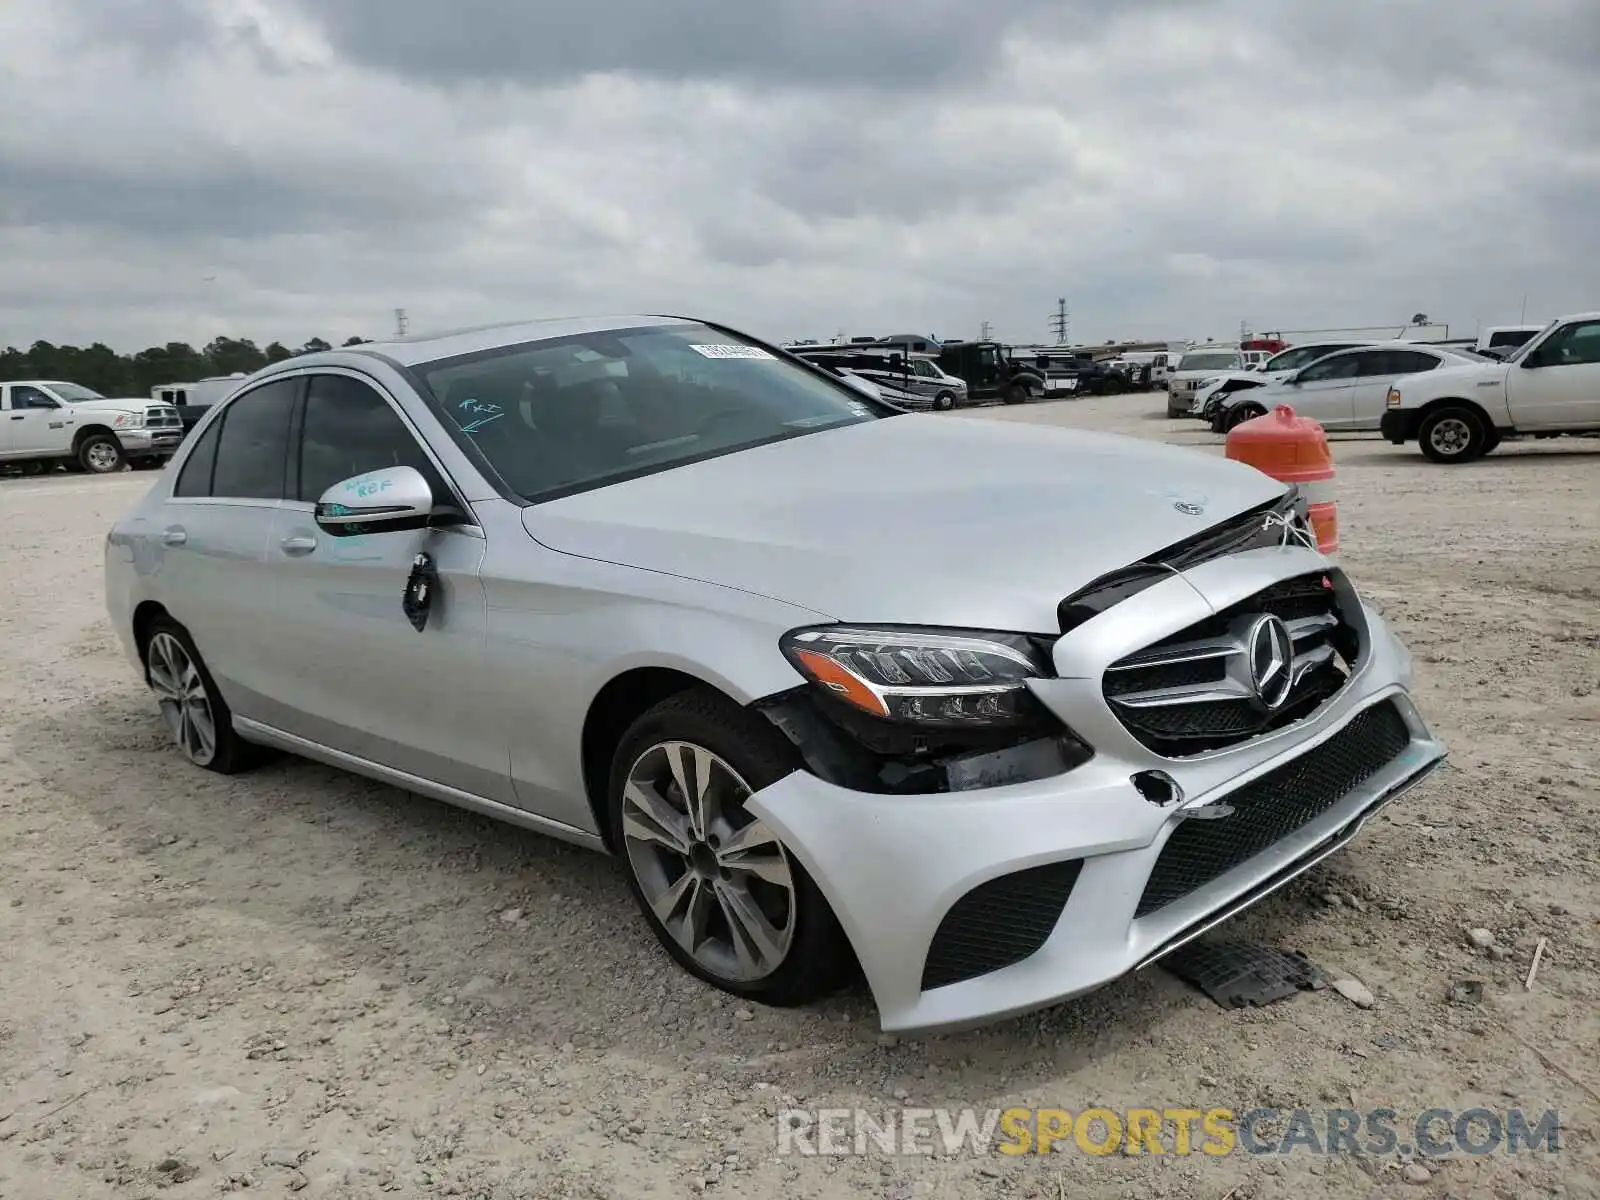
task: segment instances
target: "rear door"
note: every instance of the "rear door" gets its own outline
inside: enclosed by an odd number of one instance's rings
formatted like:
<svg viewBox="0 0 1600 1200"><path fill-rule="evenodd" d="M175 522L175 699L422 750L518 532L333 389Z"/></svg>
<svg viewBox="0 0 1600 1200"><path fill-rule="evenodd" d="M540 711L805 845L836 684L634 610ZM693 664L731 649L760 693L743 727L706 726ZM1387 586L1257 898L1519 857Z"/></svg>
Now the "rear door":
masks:
<svg viewBox="0 0 1600 1200"><path fill-rule="evenodd" d="M206 427L178 469L171 494L157 512L151 539L159 564L155 579L161 600L176 619L188 629L234 714L258 720L270 705L270 678L285 649L272 640L273 598L264 552L284 493L291 420L298 384L295 378L279 378L241 395Z"/></svg>
<svg viewBox="0 0 1600 1200"><path fill-rule="evenodd" d="M1377 431L1386 407L1387 393L1394 380L1404 376L1434 370L1440 363L1438 356L1422 350L1389 349L1359 351L1355 356L1361 364L1350 391L1352 407L1352 428Z"/></svg>
<svg viewBox="0 0 1600 1200"><path fill-rule="evenodd" d="M1554 331L1507 372L1507 390L1514 421L1519 428L1578 429L1600 428L1600 318L1567 323Z"/></svg>

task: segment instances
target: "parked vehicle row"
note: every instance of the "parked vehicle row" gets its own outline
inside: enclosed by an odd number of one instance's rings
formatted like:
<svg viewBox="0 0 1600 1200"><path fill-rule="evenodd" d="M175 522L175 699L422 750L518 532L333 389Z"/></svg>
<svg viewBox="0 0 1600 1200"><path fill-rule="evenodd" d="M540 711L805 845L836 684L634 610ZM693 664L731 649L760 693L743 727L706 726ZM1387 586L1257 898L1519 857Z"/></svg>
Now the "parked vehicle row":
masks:
<svg viewBox="0 0 1600 1200"><path fill-rule="evenodd" d="M12 468L27 471L61 464L98 475L121 470L126 463L139 467L158 467L175 452L184 435L177 409L140 398L110 398L68 381L26 380L0 384L0 461Z"/></svg>
<svg viewBox="0 0 1600 1200"><path fill-rule="evenodd" d="M1254 386L1242 379L1219 381L1213 394L1206 388L1196 395L1201 416L1208 412L1212 431L1224 432L1283 403L1335 431L1377 431L1384 412L1389 385L1402 376L1466 364L1489 362L1468 351L1415 343L1385 342L1343 348L1316 355L1309 364L1294 370L1271 369L1256 373Z"/></svg>
<svg viewBox="0 0 1600 1200"><path fill-rule="evenodd" d="M763 1003L797 1004L828 991L858 962L889 1031L957 1028L1053 1004L1157 959L1299 875L1354 837L1371 815L1430 772L1445 754L1410 700L1410 657L1340 569L1318 553L1298 494L1250 467L1181 448L1048 426L946 420L887 406L798 357L725 328L669 317L535 323L308 354L266 368L206 415L153 488L109 533L105 562L108 615L185 758L224 774L245 768L258 745L287 750L616 855L645 922L681 967L714 986Z"/></svg>

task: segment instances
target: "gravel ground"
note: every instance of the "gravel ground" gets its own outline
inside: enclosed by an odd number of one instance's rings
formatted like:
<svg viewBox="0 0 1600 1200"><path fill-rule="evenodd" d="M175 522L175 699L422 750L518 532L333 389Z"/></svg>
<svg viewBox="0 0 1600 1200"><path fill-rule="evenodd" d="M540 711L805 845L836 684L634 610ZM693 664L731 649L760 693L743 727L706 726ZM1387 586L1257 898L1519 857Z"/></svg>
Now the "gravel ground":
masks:
<svg viewBox="0 0 1600 1200"><path fill-rule="evenodd" d="M745 1008L687 979L652 942L610 861L325 768L286 758L232 781L186 767L170 749L103 616L99 560L105 527L150 481L140 476L0 480L0 1196L7 1200L206 1195L581 1197L1051 1197L1591 1196L1600 1194L1600 791L1600 441L1510 445L1470 468L1446 468L1366 438L1337 442L1345 562L1417 653L1420 704L1454 752L1447 768L1372 824L1361 840L1229 927L1310 956L1331 975L1358 978L1376 999L1363 1009L1329 988L1255 1011L1227 1012L1157 968L1079 1001L973 1033L917 1041L882 1038L863 988L801 1012ZM1562 1153L1435 1161L1124 1155L795 1158L775 1154L774 1111L793 1105L890 1111L900 1106L1351 1107L1560 1110ZM1214 447L1217 438L1154 415L1149 395L986 410L970 418L1062 422ZM1483 980L1482 1003L1451 1003L1453 982ZM1533 991L1521 985L1539 937L1549 942Z"/></svg>

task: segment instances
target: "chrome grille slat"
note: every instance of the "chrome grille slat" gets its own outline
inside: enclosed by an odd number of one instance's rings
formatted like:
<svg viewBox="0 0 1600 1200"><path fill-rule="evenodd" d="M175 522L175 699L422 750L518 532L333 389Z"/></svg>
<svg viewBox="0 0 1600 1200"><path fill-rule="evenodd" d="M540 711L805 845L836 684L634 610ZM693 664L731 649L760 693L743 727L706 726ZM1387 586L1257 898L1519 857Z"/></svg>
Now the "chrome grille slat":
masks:
<svg viewBox="0 0 1600 1200"><path fill-rule="evenodd" d="M1125 726L1146 746L1173 758L1237 744L1303 717L1344 686L1357 649L1353 632L1344 622L1330 572L1288 579L1152 646L1124 657L1106 669L1102 682L1104 695ZM1252 672L1250 637L1265 616L1278 617L1288 638L1280 661L1289 681L1272 705L1262 699Z"/></svg>

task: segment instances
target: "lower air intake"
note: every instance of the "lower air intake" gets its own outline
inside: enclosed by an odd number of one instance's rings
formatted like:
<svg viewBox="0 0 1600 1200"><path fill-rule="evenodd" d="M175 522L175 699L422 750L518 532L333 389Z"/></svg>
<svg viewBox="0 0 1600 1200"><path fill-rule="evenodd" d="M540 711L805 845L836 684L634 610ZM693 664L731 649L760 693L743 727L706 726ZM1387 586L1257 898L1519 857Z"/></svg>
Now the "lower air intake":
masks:
<svg viewBox="0 0 1600 1200"><path fill-rule="evenodd" d="M1231 815L1214 820L1189 820L1179 824L1163 847L1136 909L1136 917L1146 916L1214 881L1317 818L1399 756L1410 742L1410 731L1392 702L1386 701L1364 711L1330 739L1297 758L1220 799L1235 810Z"/></svg>
<svg viewBox="0 0 1600 1200"><path fill-rule="evenodd" d="M930 946L923 973L922 988L926 990L971 979L1019 962L1035 953L1051 935L1081 871L1081 860L1069 860L1026 869L985 882L959 899L944 916Z"/></svg>

